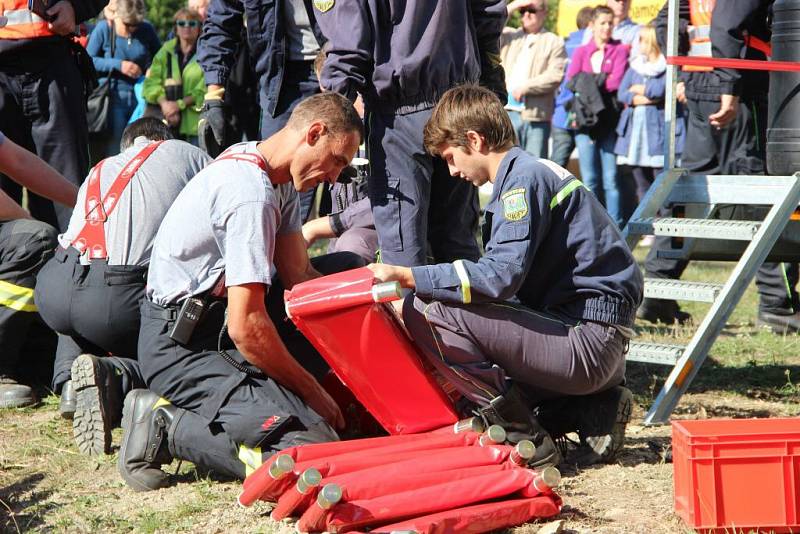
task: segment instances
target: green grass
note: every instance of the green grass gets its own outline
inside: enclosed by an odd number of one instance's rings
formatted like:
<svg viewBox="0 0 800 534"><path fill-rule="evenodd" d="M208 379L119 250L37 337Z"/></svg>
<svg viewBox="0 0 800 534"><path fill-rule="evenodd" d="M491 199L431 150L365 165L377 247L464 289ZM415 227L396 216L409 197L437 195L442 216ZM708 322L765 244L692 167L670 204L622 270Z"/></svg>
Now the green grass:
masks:
<svg viewBox="0 0 800 534"><path fill-rule="evenodd" d="M752 282L731 315L728 323L710 351L697 376L689 388L689 392L717 391L721 394L735 393L749 398L775 400L795 404L800 396L800 337L796 335L777 335L755 326L758 302L758 294ZM641 404L649 404L658 392L670 369L662 366L628 363L628 376ZM645 321L637 321L638 340L683 345L689 342L695 331L695 326L676 326L654 325ZM692 262L684 273L683 280L717 283L725 283L733 264L722 262ZM682 309L692 314L696 326L710 309L710 304L688 302L681 304ZM635 252L637 259L642 262L647 249L638 248Z"/></svg>

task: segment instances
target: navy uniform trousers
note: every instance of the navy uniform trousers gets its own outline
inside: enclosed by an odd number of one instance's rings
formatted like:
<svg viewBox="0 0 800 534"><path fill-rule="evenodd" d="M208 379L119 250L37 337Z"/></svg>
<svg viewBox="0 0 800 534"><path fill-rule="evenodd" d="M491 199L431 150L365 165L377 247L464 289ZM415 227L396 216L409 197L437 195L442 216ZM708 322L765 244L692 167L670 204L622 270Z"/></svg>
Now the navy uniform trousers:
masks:
<svg viewBox="0 0 800 534"><path fill-rule="evenodd" d="M765 103L741 101L735 123L727 128L717 130L708 123L708 116L719 110L719 102L689 99L687 103L688 113L687 137L681 165L690 171L705 174L760 175L765 173L767 111ZM756 283L760 297L759 307L761 311L783 315L791 314L798 311L798 297L795 287L798 281L798 265L765 262L756 273ZM657 236L645 262L646 273L648 277L678 279L688 265L688 261L659 258L656 251L670 248L670 236Z"/></svg>
<svg viewBox="0 0 800 534"><path fill-rule="evenodd" d="M409 295L403 304L403 320L413 340L437 371L470 401L482 406L493 398L506 392L513 380L533 403L566 396L591 394L619 385L624 382L627 341L615 326L591 321L570 321L517 304L504 302L462 305L423 300Z"/></svg>
<svg viewBox="0 0 800 534"><path fill-rule="evenodd" d="M88 265L80 264L78 251L71 247L66 250L59 247L54 256L42 269L37 280L36 303L45 322L59 334L53 380L53 390L59 392L70 376L72 363L80 354L87 353L97 356L112 355L118 357L110 360L121 375L123 392L145 386L136 360L140 323L139 308L145 292L146 267L119 265L109 266L105 260L94 260Z"/></svg>
<svg viewBox="0 0 800 534"><path fill-rule="evenodd" d="M433 111L429 109L402 115L368 113L367 130L367 149L370 162L369 194L379 240L381 262L388 264L406 266L426 265L429 243L435 264L462 259L477 260L480 256L480 249L476 240L479 212L477 188L461 179L450 176L445 162L426 153L423 144L423 130Z"/></svg>
<svg viewBox="0 0 800 534"><path fill-rule="evenodd" d="M235 348L227 334L223 333L225 302L221 300L212 302L187 345L178 344L167 335L174 324L175 308L163 308L145 299L141 307L142 322L139 347L140 363L148 388L184 410L178 413L168 436L170 449L175 456L226 475L243 478L276 451L296 445L339 440L336 432L295 394L272 379L262 375ZM267 296L267 310L289 352L319 380L327 373L328 365L285 315L282 286L276 279ZM312 259L312 264L321 273L328 274L362 266L364 261L352 253L336 253ZM235 364L230 363L218 351L219 343Z"/></svg>
<svg viewBox="0 0 800 534"><path fill-rule="evenodd" d="M0 127L5 135L17 144L36 154L75 185L81 185L88 168L88 135L86 121L83 80L75 59L66 44L59 43L44 49L36 48L35 56L46 52L50 56L45 62L39 57L31 57L31 64L41 66L42 71L32 72L0 67ZM33 217L48 223L63 231L67 229L72 209L53 202L32 193L27 204ZM22 189L20 185L0 175L1 188L19 203L22 198ZM23 58L17 58L23 64Z"/></svg>
<svg viewBox="0 0 800 534"><path fill-rule="evenodd" d="M40 221L21 219L0 222L0 348L0 377L29 378L39 379L48 377L52 363L52 335L40 319L34 299L34 290L37 274L52 254L57 242L57 232L53 227ZM25 358L20 357L26 352Z"/></svg>

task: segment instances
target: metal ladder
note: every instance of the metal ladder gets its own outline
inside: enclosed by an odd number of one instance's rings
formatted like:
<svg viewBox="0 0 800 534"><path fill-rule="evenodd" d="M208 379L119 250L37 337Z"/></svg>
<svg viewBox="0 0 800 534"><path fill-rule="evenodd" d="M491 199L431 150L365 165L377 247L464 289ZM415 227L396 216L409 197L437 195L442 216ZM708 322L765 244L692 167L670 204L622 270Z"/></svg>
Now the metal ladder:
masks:
<svg viewBox="0 0 800 534"><path fill-rule="evenodd" d="M780 235L791 215L800 202L800 173L790 176L728 176L690 175L682 169L671 169L658 177L627 225L624 232L629 247L633 249L640 235L655 235L702 239L750 241L725 284L658 279L645 279L644 297L713 303L688 345L682 346L650 343L632 342L626 360L674 366L657 398L645 417L645 424L665 423L695 376L733 310ZM772 207L763 221L736 221L702 218L660 218L655 215L663 204L685 204L706 205L705 213L710 213L714 204L767 205ZM676 251L660 251L674 258Z"/></svg>
<svg viewBox="0 0 800 534"><path fill-rule="evenodd" d="M800 173L790 176L727 176L689 175L685 170L675 168L675 128L677 111L676 88L678 72L676 65L668 65L665 101L664 173L658 176L623 231L629 247L633 249L640 235L665 235L685 238L683 251L666 250L662 253L673 257L690 252L693 241L712 239L750 241L724 285L672 280L645 280L644 297L713 302L713 304L687 346L631 342L627 360L674 366L657 398L645 417L645 424L665 423L698 371L709 351L759 267L771 250L800 200ZM709 218L716 204L764 205L772 207L763 221L724 221ZM701 218L657 218L657 211L666 204L681 204L705 206ZM667 57L678 56L678 0L668 0L669 18L667 42Z"/></svg>

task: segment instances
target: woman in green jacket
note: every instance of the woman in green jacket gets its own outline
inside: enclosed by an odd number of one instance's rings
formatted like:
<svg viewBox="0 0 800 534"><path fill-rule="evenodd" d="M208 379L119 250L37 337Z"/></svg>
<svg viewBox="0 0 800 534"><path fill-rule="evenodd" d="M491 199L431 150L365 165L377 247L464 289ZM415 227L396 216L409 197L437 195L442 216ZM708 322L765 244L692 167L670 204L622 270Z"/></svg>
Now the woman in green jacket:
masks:
<svg viewBox="0 0 800 534"><path fill-rule="evenodd" d="M201 16L195 11L183 8L174 15L176 37L164 43L154 58L143 85L143 97L148 103L158 105L165 121L183 139L197 146L197 127L206 87L202 70L196 59L196 46L202 25Z"/></svg>

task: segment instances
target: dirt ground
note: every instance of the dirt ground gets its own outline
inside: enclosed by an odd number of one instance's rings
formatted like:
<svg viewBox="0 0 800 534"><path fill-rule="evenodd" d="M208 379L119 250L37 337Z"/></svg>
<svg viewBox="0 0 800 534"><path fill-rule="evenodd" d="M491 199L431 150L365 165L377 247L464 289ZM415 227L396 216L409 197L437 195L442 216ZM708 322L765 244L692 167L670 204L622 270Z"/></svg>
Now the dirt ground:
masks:
<svg viewBox="0 0 800 534"><path fill-rule="evenodd" d="M70 423L59 418L56 397L51 395L37 408L0 411L0 532L249 532L286 533L295 532L292 523L275 523L268 518L270 506L262 502L244 510L235 503L242 483L222 480L197 472L191 464L173 464L166 469L175 474L172 486L155 492L137 494L126 487L116 471L116 454L94 459L79 455L73 443ZM670 426L642 426L643 415L658 392L669 369L652 365L628 364L628 385L635 395L636 405L626 447L616 463L579 470L563 466L564 479L559 491L565 505L558 519L562 519L565 533L639 533L668 534L690 532L673 512L672 464L668 461ZM755 292L751 286L690 388L673 414L673 419L689 418L797 416L800 411L800 384L795 383L800 374L800 336L777 336L754 327ZM685 343L692 335L692 329L636 324L639 339L668 343ZM714 281L723 280L730 267L698 262L687 271L687 279ZM512 532L534 534L543 526L534 523L517 528ZM694 316L702 317L703 308L686 307ZM115 431L114 444L120 442L120 430Z"/></svg>
<svg viewBox="0 0 800 534"><path fill-rule="evenodd" d="M71 441L69 423L58 418L54 396L42 408L0 412L0 531L121 532L294 532L292 523L275 523L268 518L269 505L261 502L246 510L235 505L240 483L200 476L189 464L182 465L173 486L151 493L135 493L124 485L116 472L115 455L92 460L78 455ZM642 426L643 407L638 406L633 424L629 426L627 447L616 464L583 469L563 468L564 480L560 491L566 505L558 519L564 519L564 532L633 533L666 533L689 532L672 512L672 464L664 461L670 442L670 426ZM764 415L777 416L797 415L795 403L750 398L740 395L711 392L686 395L675 418ZM525 534L538 532L541 525L529 524L514 530ZM120 441L118 430L114 442ZM173 473L178 465L169 468Z"/></svg>

